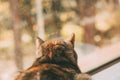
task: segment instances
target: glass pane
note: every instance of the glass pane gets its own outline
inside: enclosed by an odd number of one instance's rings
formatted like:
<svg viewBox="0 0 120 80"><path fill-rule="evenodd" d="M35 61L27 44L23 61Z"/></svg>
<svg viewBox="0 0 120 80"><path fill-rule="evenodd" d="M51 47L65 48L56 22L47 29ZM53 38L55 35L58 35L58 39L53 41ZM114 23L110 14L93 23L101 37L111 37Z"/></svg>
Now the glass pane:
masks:
<svg viewBox="0 0 120 80"><path fill-rule="evenodd" d="M120 62L116 64L98 73L92 76L93 80L120 80L120 73L119 75L120 71Z"/></svg>

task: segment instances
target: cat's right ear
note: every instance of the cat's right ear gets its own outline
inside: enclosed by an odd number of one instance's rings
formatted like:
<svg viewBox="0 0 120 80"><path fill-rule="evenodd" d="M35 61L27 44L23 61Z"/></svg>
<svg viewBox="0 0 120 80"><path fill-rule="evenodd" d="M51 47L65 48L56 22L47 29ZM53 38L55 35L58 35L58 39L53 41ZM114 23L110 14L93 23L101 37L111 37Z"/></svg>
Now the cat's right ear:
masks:
<svg viewBox="0 0 120 80"><path fill-rule="evenodd" d="M75 34L73 32L71 36L68 40L68 43L69 41L72 45L74 49L75 36Z"/></svg>
<svg viewBox="0 0 120 80"><path fill-rule="evenodd" d="M37 48L43 43L45 42L40 38L38 36L36 39L36 46Z"/></svg>

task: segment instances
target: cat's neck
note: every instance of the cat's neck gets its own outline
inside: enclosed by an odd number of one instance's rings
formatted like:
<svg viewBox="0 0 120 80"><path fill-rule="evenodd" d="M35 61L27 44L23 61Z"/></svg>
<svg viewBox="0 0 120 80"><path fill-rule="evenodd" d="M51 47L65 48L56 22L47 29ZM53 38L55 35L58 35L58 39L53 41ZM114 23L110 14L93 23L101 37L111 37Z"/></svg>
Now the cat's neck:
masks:
<svg viewBox="0 0 120 80"><path fill-rule="evenodd" d="M41 58L37 58L35 62L34 61L33 66L37 66L43 64L47 64L45 63L50 64L54 64L62 67L63 68L70 68L74 70L79 73L80 73L80 71L78 67L78 66L73 64L68 61L66 60L68 59L63 59L65 58L58 60L53 60L55 59L51 60L47 57L39 57Z"/></svg>

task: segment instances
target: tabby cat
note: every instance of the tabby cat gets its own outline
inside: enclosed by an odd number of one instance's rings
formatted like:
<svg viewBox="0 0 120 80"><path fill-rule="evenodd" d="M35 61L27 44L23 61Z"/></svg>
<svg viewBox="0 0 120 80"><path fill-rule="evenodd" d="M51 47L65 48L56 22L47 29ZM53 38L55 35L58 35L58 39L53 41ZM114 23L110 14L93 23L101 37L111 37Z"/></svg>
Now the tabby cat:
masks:
<svg viewBox="0 0 120 80"><path fill-rule="evenodd" d="M48 41L43 41L42 39L38 38L37 39L37 50L38 48L37 53L43 54L39 57L38 57L31 67L26 70L19 75L17 77L15 80L74 80L74 76L77 74L81 73L81 72L77 64L77 55L74 49L75 34L74 36L74 34L68 39L70 40L64 41L60 40Z"/></svg>

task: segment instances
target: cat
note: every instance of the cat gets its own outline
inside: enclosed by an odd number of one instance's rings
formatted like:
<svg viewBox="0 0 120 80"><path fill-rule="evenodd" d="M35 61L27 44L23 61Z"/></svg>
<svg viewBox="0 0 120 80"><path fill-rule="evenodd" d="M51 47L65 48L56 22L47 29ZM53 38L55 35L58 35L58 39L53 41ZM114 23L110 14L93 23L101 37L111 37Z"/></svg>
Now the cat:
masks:
<svg viewBox="0 0 120 80"><path fill-rule="evenodd" d="M89 74L83 73L79 73L81 74L77 74L74 76L74 80L93 80L91 76Z"/></svg>
<svg viewBox="0 0 120 80"><path fill-rule="evenodd" d="M15 80L74 80L74 76L81 73L81 71L78 66L77 63L77 55L74 49L75 35L76 34L72 34L72 36L66 41L61 40L47 41L43 41L42 39L38 38L37 39L37 53L42 55L36 59L31 67L24 71L20 74L19 74Z"/></svg>

